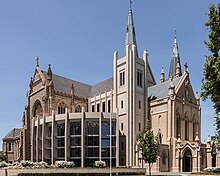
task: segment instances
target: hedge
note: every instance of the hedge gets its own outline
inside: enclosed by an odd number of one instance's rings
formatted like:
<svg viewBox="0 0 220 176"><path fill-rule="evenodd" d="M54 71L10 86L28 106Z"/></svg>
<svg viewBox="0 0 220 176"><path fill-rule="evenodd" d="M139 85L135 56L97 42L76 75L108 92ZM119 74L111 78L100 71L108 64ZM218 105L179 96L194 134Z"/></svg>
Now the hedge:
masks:
<svg viewBox="0 0 220 176"><path fill-rule="evenodd" d="M19 173L18 176L109 176L109 173ZM112 173L112 175L143 175L146 173L128 173L122 172L124 173Z"/></svg>

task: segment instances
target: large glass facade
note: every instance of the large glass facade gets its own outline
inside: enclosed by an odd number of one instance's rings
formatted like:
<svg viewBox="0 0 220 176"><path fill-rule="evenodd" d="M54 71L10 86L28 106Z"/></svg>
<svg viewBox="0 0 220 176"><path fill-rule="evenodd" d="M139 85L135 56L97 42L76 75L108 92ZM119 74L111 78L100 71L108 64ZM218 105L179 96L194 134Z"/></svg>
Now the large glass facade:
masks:
<svg viewBox="0 0 220 176"><path fill-rule="evenodd" d="M65 125L63 122L62 124L58 124L57 127L57 159L60 160L65 160Z"/></svg>
<svg viewBox="0 0 220 176"><path fill-rule="evenodd" d="M105 122L102 122L101 127L101 155L102 161L105 161L108 167L110 164L110 122L108 121ZM116 164L116 124L113 120L112 125L112 166L115 166Z"/></svg>
<svg viewBox="0 0 220 176"><path fill-rule="evenodd" d="M97 121L94 122L90 121L86 121L85 126L85 166L89 167L93 167L95 162L95 161L99 160L99 122Z"/></svg>
<svg viewBox="0 0 220 176"><path fill-rule="evenodd" d="M80 167L81 165L81 121L77 122L71 122L70 125L70 160L75 162L75 166Z"/></svg>

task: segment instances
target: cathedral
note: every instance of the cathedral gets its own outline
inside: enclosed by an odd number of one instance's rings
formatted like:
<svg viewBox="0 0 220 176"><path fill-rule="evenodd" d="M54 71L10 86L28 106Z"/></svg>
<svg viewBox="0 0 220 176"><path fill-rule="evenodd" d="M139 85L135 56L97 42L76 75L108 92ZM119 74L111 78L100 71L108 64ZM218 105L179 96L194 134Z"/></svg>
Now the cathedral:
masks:
<svg viewBox="0 0 220 176"><path fill-rule="evenodd" d="M118 58L118 52L114 52L113 67L113 73L112 77L94 85L90 85L79 82L54 74L50 65L47 71L41 69L38 57L36 59L35 71L33 77L30 81L27 96L27 101L22 120L22 129L15 128L7 134L3 140L3 151L8 157L9 162L25 160L29 160L37 162L44 161L51 164L61 160L66 161L74 161L76 167L93 167L95 162L101 160L106 162L108 167L112 158L112 167L130 167L141 168L147 166L143 160L138 145L138 138L139 134L146 126L149 122L155 135L157 135L161 145L159 155L157 161L153 166L153 171L158 172L184 172L199 171L207 167L214 166L220 162L220 158L217 158L215 146L213 142L209 139L205 144L201 143L201 114L200 99L198 93L193 91L192 84L190 80L190 72L186 63L182 69L179 54L176 34L175 34L172 54L168 76L166 78L163 67L161 71L160 82L156 83L155 79L148 61L148 52L144 51L142 56L139 55L136 39L132 7L129 7L128 22L126 28L125 46L123 58Z"/></svg>

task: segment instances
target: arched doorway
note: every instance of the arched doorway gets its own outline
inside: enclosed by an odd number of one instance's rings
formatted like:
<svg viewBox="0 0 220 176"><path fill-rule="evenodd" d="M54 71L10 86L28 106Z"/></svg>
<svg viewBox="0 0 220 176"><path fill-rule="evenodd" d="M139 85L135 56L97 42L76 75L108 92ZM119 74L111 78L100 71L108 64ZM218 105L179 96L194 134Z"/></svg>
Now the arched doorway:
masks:
<svg viewBox="0 0 220 176"><path fill-rule="evenodd" d="M182 171L185 172L191 172L192 170L192 154L190 150L188 148L184 153L182 163L183 161L182 165L183 163L182 167L183 165Z"/></svg>

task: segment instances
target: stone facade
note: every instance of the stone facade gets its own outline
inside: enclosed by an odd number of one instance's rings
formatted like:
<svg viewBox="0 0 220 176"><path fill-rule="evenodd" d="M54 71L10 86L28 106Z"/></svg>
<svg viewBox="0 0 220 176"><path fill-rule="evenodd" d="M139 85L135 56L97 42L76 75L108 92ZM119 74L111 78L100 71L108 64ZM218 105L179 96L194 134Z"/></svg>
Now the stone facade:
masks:
<svg viewBox="0 0 220 176"><path fill-rule="evenodd" d="M128 24L126 29L125 52L123 58L118 58L118 53L114 52L113 69L113 77L93 86L85 84L53 74L50 64L47 71L40 70L37 56L34 76L31 78L27 95L27 102L23 119L23 127L19 136L15 142L19 143L19 157L13 157L10 161L14 162L16 158L35 161L45 161L49 163L53 163L58 160L74 161L78 167L83 167L92 166L96 160L104 160L109 167L110 149L110 140L112 143L112 162L113 166L135 167L147 167L142 159L138 145L138 135L146 126L150 122L154 134L157 135L161 143L161 150L157 161L153 166L153 171L170 171L174 172L185 171L199 171L203 168L213 165L213 148L214 144L209 139L206 144L201 144L201 113L200 100L198 93L194 93L190 79L190 72L186 63L184 74L182 72L176 36L175 35L173 51L170 67L169 77L166 79L163 67L161 72L160 83L157 84L152 73L148 59L148 51L143 51L143 58L139 57L135 34L132 10L130 7L128 17ZM215 163L219 163L220 159L216 156ZM108 122L112 119L112 123Z"/></svg>

